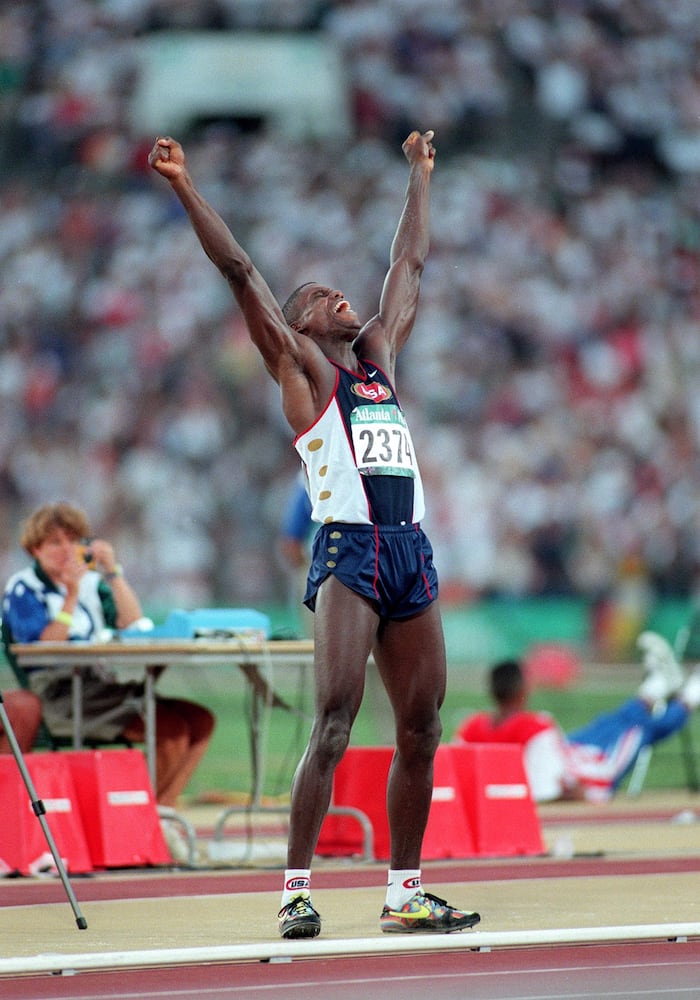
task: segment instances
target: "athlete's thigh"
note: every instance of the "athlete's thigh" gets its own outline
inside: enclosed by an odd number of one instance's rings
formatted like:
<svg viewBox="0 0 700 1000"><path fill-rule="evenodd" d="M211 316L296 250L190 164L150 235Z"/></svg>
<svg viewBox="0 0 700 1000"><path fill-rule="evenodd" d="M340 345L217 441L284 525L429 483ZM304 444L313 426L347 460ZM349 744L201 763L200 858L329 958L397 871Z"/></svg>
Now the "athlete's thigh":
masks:
<svg viewBox="0 0 700 1000"><path fill-rule="evenodd" d="M434 600L424 612L409 619L383 622L374 649L375 660L392 705L397 721L429 716L438 711L444 699L446 683L446 667L445 648L441 617L438 602Z"/></svg>
<svg viewBox="0 0 700 1000"><path fill-rule="evenodd" d="M317 595L314 619L314 658L317 706L335 710L342 704L355 715L360 705L364 689L366 666L373 644L379 621L378 614L369 601L351 590L333 576L329 576L322 584Z"/></svg>

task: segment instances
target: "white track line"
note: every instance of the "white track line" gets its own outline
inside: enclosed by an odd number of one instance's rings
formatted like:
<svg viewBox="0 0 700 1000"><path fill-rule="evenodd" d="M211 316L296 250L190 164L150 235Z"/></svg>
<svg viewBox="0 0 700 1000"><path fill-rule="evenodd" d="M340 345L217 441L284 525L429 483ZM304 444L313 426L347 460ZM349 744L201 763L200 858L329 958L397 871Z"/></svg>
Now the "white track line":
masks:
<svg viewBox="0 0 700 1000"><path fill-rule="evenodd" d="M85 953L60 953L0 959L0 976L45 972L58 973L75 971L252 961L287 961L296 959L363 954L391 954L410 952L458 950L480 950L493 948L651 940L674 941L700 937L700 923L679 923L494 932L470 931L445 935L418 934L346 939L321 939L272 942L257 944Z"/></svg>

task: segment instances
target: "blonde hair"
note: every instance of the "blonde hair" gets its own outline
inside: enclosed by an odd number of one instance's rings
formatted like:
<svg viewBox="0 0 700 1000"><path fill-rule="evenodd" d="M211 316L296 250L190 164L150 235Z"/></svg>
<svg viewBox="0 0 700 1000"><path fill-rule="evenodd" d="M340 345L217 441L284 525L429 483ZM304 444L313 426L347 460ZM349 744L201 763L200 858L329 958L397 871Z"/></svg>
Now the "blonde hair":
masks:
<svg viewBox="0 0 700 1000"><path fill-rule="evenodd" d="M24 523L20 537L20 544L30 555L34 548L43 543L52 531L58 528L75 537L76 541L82 538L89 537L90 531L88 519L82 510L64 502L42 505Z"/></svg>

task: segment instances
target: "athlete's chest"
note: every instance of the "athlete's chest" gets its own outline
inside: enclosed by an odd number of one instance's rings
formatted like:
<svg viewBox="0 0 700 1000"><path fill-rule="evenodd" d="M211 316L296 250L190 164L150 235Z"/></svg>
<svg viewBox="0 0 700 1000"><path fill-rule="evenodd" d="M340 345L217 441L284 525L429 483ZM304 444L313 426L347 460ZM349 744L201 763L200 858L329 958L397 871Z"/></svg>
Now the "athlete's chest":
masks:
<svg viewBox="0 0 700 1000"><path fill-rule="evenodd" d="M336 400L352 445L358 470L365 475L394 475L415 477L413 449L406 421L387 377L377 368L370 365L365 368L360 376L348 371L341 371L336 394Z"/></svg>

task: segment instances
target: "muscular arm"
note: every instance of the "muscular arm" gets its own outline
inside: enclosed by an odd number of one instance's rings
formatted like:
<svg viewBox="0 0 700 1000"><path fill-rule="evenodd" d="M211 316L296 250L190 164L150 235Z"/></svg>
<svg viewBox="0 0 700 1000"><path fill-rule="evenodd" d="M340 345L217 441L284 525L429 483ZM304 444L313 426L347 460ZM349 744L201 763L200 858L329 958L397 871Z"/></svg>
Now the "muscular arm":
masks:
<svg viewBox="0 0 700 1000"><path fill-rule="evenodd" d="M327 399L329 379L328 366L320 351L309 340L294 333L287 324L277 301L263 278L221 217L196 189L186 168L184 153L180 144L170 138L158 138L149 156L149 165L167 180L183 206L204 251L227 281L242 312L252 341L258 349L269 372L281 387L283 410L292 429L298 433L313 421Z"/></svg>
<svg viewBox="0 0 700 1000"><path fill-rule="evenodd" d="M412 132L403 144L403 151L411 166L403 209L391 247L390 265L382 290L379 312L367 325L362 333L362 353L387 366L387 370L392 374L394 360L411 333L417 308L420 280L429 248L430 215L429 210L429 190L435 152L431 142L434 132L430 131L423 134Z"/></svg>
<svg viewBox="0 0 700 1000"><path fill-rule="evenodd" d="M296 355L297 342L285 321L278 303L265 281L221 217L196 189L186 168L184 154L180 145L170 138L158 138L149 156L149 164L160 174L167 179L183 206L205 253L227 281L243 313L251 338L260 352L270 373L279 381L280 373L280 361L283 356Z"/></svg>

